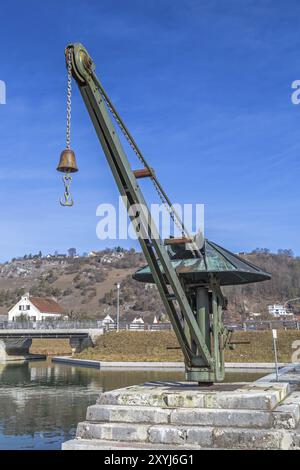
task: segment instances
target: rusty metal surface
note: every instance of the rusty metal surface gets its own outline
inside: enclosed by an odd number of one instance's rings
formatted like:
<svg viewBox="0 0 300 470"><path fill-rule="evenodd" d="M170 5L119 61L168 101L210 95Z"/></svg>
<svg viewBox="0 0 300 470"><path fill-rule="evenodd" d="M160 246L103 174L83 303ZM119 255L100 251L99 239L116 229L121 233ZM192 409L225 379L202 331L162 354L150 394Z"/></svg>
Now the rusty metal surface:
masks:
<svg viewBox="0 0 300 470"><path fill-rule="evenodd" d="M139 169L133 170L133 172L136 178L141 178L150 177L154 174L153 173L150 169L146 168L141 168L143 169Z"/></svg>
<svg viewBox="0 0 300 470"><path fill-rule="evenodd" d="M61 154L59 163L57 169L57 171L68 173L78 172L78 169L74 152L70 149L65 149Z"/></svg>
<svg viewBox="0 0 300 470"><path fill-rule="evenodd" d="M164 240L164 244L167 245L177 245L189 243L192 243L193 239L192 238L188 238L184 237L182 238L169 238Z"/></svg>

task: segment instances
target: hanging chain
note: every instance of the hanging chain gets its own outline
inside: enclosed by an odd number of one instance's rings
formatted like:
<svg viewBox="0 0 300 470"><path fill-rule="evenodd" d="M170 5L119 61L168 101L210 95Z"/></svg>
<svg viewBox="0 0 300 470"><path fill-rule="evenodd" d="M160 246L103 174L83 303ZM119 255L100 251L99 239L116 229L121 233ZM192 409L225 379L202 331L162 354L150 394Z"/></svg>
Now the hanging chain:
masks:
<svg viewBox="0 0 300 470"><path fill-rule="evenodd" d="M156 180L152 177L152 182L161 201L164 206L169 214L174 223L177 227L181 233L181 234L184 238L185 235L189 239L189 235L186 231L184 227L182 222L176 217L173 208L166 201L157 184Z"/></svg>
<svg viewBox="0 0 300 470"><path fill-rule="evenodd" d="M71 132L71 109L72 101L71 103L72 97L72 58L71 49L68 50L67 67L68 76L67 87L67 112L66 133L66 148L70 150Z"/></svg>
<svg viewBox="0 0 300 470"><path fill-rule="evenodd" d="M67 113L66 122L66 149L70 151L71 135L71 107L72 101L71 103L72 97L72 56L71 49L69 49L67 59ZM74 203L70 193L70 186L72 181L72 177L67 169L62 178L64 185L64 197L60 199L60 204L63 206L73 206Z"/></svg>
<svg viewBox="0 0 300 470"><path fill-rule="evenodd" d="M106 104L107 107L111 114L114 118L130 146L138 158L147 168L151 170L148 165L141 153L132 140L128 133L123 124L114 110L109 100L104 91L97 81L98 88L101 95ZM151 180L160 199L170 216L174 223L177 227L183 236L190 238L190 236L184 227L183 223L175 212L171 204L169 204L161 190L160 191L159 185L155 177L151 175Z"/></svg>

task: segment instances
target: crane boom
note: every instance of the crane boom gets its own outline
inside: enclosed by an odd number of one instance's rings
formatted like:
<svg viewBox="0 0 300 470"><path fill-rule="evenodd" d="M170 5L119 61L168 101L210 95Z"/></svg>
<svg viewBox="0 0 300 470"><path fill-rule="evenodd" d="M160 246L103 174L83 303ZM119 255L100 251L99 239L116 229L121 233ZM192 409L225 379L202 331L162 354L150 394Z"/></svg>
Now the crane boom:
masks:
<svg viewBox="0 0 300 470"><path fill-rule="evenodd" d="M126 203L129 217L136 230L139 242L149 266L165 308L182 350L186 364L187 378L201 382L212 382L216 380L222 380L224 375L224 364L221 347L223 333L220 309L223 302L222 294L218 288L218 281L211 275L211 312L207 312L208 294L206 289L206 298L197 297L195 301L193 294L185 288L184 280L179 276L171 261L166 245L160 236L138 182L140 177L150 177L161 194L181 229L183 237L181 243L193 243L178 215L174 214L172 204L157 179L155 174L146 161L130 133L115 109L95 73L95 65L87 51L80 43L67 45L66 52L66 57L71 57L71 66L72 76L76 81L120 193ZM115 118L122 131L142 163L144 168L137 170L132 169L110 115ZM195 246L193 253L196 258L202 256ZM198 315L193 307L194 302L200 305ZM209 314L214 317L210 326ZM202 307L202 318L199 313Z"/></svg>

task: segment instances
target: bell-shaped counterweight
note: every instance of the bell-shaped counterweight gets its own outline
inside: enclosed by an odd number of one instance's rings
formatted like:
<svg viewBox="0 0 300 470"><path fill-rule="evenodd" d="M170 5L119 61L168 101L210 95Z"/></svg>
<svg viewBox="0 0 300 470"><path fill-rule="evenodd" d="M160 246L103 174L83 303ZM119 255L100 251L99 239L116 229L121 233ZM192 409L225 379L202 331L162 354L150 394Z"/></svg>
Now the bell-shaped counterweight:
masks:
<svg viewBox="0 0 300 470"><path fill-rule="evenodd" d="M57 172L58 171L66 173L73 173L78 171L78 168L76 163L75 154L71 149L65 149L61 154L59 163L57 168Z"/></svg>

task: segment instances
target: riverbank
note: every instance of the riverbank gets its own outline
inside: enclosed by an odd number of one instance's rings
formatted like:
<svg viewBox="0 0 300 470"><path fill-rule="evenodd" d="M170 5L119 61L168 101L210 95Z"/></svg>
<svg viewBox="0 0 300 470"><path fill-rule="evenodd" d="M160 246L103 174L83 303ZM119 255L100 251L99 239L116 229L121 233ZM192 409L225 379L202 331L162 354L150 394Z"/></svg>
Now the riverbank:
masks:
<svg viewBox="0 0 300 470"><path fill-rule="evenodd" d="M153 332L149 331L135 331L131 332L121 331L108 333L98 338L95 348L89 348L74 356L75 358L94 361L109 362L183 362L183 357L175 336L172 331ZM272 335L271 331L240 331L233 334L232 341L242 343L233 350L225 350L225 361L231 363L273 363L274 359ZM45 339L33 341L30 352L36 354L46 354L50 356L71 356L71 349L68 340ZM278 330L278 359L280 363L288 363L292 361L293 347L293 342L300 339L300 330Z"/></svg>
<svg viewBox="0 0 300 470"><path fill-rule="evenodd" d="M84 359L111 362L183 362L183 356L174 333L172 331L156 332L141 331L129 332L124 331L120 332L112 332L104 335L98 338L96 346L85 350L74 356L79 359ZM243 344L237 345L235 349L231 350L226 349L225 354L225 361L232 363L274 363L273 341L271 331L240 331L234 333L232 337L233 342L242 342ZM300 331L296 330L278 330L278 361L282 363L288 363L292 361L293 347L293 342L300 339Z"/></svg>
<svg viewBox="0 0 300 470"><path fill-rule="evenodd" d="M116 362L112 362L82 359L66 356L54 356L51 361L53 362L85 367L90 367L98 369L105 369L109 370L118 369L151 370L173 370L184 371L185 367L183 362ZM245 363L237 362L235 363L225 363L225 369L229 371L251 371L256 372L274 370L274 363ZM283 367L287 365L284 363L279 363L278 366Z"/></svg>

